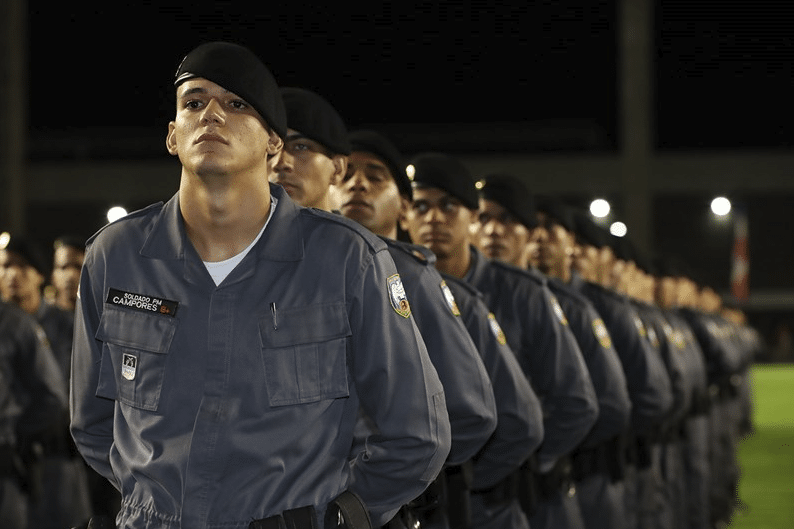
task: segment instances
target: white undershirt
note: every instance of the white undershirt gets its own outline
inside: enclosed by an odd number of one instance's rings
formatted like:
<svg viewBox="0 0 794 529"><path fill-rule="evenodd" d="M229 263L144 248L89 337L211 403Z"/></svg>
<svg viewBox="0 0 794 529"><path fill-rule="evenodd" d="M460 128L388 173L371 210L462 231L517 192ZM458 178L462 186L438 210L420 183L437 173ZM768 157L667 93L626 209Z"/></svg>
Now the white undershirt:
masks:
<svg viewBox="0 0 794 529"><path fill-rule="evenodd" d="M253 247L261 237L271 218L277 203L277 199L271 196L271 205L269 214L265 224L253 241L240 253L226 260L215 262L211 262L203 261L204 264L216 285L220 284L242 260Z"/></svg>

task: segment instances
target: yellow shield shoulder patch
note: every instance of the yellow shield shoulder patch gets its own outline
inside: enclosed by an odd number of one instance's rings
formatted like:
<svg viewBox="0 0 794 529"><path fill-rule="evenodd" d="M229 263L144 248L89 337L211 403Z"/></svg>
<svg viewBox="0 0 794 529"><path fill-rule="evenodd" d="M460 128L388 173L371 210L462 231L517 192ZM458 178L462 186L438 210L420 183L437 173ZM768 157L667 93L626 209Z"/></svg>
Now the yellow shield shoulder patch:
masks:
<svg viewBox="0 0 794 529"><path fill-rule="evenodd" d="M387 278L387 288L390 300L395 312L405 318L409 317L411 313L409 302L408 302L404 287L398 273Z"/></svg>
<svg viewBox="0 0 794 529"><path fill-rule="evenodd" d="M551 301L553 310L555 314L559 320L563 325L568 325L568 321L560 304L556 297L553 295L551 295Z"/></svg>
<svg viewBox="0 0 794 529"><path fill-rule="evenodd" d="M448 286L443 279L440 286L445 299L451 311L454 316L460 316L460 312L453 294Z"/></svg>
<svg viewBox="0 0 794 529"><path fill-rule="evenodd" d="M504 333L496 319L495 315L492 313L488 313L488 321L491 329L496 338L498 343L502 345L506 345L506 337Z"/></svg>
<svg viewBox="0 0 794 529"><path fill-rule="evenodd" d="M608 349L612 347L611 338L605 325L602 319L598 318L593 320L592 325L594 333L599 343L603 348Z"/></svg>

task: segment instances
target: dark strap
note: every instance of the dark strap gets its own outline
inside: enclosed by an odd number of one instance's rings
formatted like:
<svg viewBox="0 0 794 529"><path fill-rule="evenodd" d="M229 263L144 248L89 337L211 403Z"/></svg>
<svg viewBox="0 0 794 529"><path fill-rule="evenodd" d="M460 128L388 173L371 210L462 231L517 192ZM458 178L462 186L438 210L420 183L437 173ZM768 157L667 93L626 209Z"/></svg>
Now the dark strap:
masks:
<svg viewBox="0 0 794 529"><path fill-rule="evenodd" d="M315 521L316 519L316 514L313 506L307 506L285 511L281 514L262 519L252 521L249 525L249 529L317 529Z"/></svg>
<svg viewBox="0 0 794 529"><path fill-rule="evenodd" d="M470 491L473 480L473 465L470 460L461 465L446 467L444 473L446 476L448 493L445 508L448 518L450 529L470 529L472 525L470 497Z"/></svg>
<svg viewBox="0 0 794 529"><path fill-rule="evenodd" d="M345 491L336 498L330 502L327 508L324 524L325 529L334 529L338 527L342 527L346 529L372 529L372 524L367 510L361 499L354 493L350 491Z"/></svg>

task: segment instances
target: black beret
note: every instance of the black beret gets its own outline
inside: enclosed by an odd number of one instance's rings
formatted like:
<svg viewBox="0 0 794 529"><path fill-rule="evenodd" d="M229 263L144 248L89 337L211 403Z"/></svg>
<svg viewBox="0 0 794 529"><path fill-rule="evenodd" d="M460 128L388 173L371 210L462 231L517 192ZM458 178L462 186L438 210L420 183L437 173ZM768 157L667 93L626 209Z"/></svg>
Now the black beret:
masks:
<svg viewBox="0 0 794 529"><path fill-rule="evenodd" d="M357 130L350 133L348 137L351 147L351 151L368 152L378 157L389 169L401 194L412 200L413 193L411 183L406 171L406 165L400 152L392 142L380 133L372 130Z"/></svg>
<svg viewBox="0 0 794 529"><path fill-rule="evenodd" d="M299 132L306 137L320 143L335 154L349 155L350 151L350 144L347 137L347 130L343 119L332 105L318 94L302 88L287 87L280 90L285 105L288 128Z"/></svg>
<svg viewBox="0 0 794 529"><path fill-rule="evenodd" d="M541 212L545 213L548 217L562 226L567 232L575 233L575 228L573 216L573 212L571 208L556 198L544 195L536 196L536 209Z"/></svg>
<svg viewBox="0 0 794 529"><path fill-rule="evenodd" d="M589 213L579 210L573 211L573 218L574 232L580 243L600 248L606 246L610 243L607 238L611 235L605 230L594 222Z"/></svg>
<svg viewBox="0 0 794 529"><path fill-rule="evenodd" d="M442 153L423 153L415 156L409 163L414 168L412 180L415 187L436 187L443 190L459 199L468 209L475 210L479 209L479 197L474 178L469 171L460 161L453 157Z"/></svg>
<svg viewBox="0 0 794 529"><path fill-rule="evenodd" d="M247 101L282 139L286 136L287 126L286 115L276 82L271 73L255 54L245 47L236 44L224 42L211 42L200 45L186 55L176 71L175 87L192 78L204 78L238 95Z"/></svg>
<svg viewBox="0 0 794 529"><path fill-rule="evenodd" d="M526 185L519 179L513 175L502 173L497 173L484 176L481 180L482 185L480 192L482 198L496 202L506 209L525 226L530 229L537 227L538 223L534 201Z"/></svg>
<svg viewBox="0 0 794 529"><path fill-rule="evenodd" d="M17 235L12 235L9 241L5 248L6 251L16 254L24 259L27 263L38 271L43 277L48 277L49 269L45 255L40 245L34 241L23 236Z"/></svg>

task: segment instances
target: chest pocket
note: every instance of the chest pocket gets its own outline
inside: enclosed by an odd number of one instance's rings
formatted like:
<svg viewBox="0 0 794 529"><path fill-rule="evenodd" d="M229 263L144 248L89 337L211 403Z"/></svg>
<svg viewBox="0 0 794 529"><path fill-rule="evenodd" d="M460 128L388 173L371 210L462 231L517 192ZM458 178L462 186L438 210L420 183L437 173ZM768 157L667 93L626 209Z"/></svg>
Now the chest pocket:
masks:
<svg viewBox="0 0 794 529"><path fill-rule="evenodd" d="M111 306L105 306L95 338L104 342L102 354L100 375L96 395L103 397L110 398L134 407L150 411L156 411L159 405L169 348L176 329L176 319L159 315L121 309Z"/></svg>
<svg viewBox="0 0 794 529"><path fill-rule="evenodd" d="M270 406L278 406L300 404L349 396L346 356L347 342L351 332L344 303L337 303L285 309L277 309L277 313L261 319L259 325L262 347L261 351Z"/></svg>

